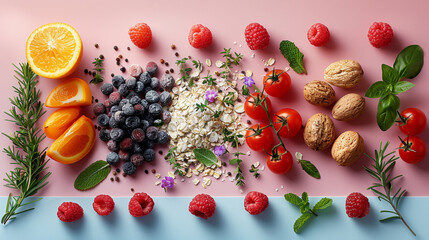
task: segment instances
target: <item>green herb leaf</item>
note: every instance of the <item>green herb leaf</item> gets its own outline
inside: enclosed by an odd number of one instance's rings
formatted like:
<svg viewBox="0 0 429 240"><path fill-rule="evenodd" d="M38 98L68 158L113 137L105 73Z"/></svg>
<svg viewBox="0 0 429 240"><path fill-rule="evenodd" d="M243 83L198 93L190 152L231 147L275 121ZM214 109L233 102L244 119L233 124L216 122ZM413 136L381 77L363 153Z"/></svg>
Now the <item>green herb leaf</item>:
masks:
<svg viewBox="0 0 429 240"><path fill-rule="evenodd" d="M397 110L398 110L400 105L400 101L398 97L394 95L390 94L386 96L381 98L378 105L377 114L377 122L380 129L384 131L388 130L394 123L396 119L397 114Z"/></svg>
<svg viewBox="0 0 429 240"><path fill-rule="evenodd" d="M411 79L417 76L420 72L422 68L423 64L423 52L420 46L418 45L410 45L401 51L398 55L395 61L393 66L399 73L400 78L406 78Z"/></svg>
<svg viewBox="0 0 429 240"><path fill-rule="evenodd" d="M416 85L412 83L407 81L401 81L399 82L398 82L394 85L392 93L394 94L398 94L406 91L410 89Z"/></svg>
<svg viewBox="0 0 429 240"><path fill-rule="evenodd" d="M294 229L295 233L298 233L301 228L312 216L312 214L310 213L306 213L302 214L295 222L294 225Z"/></svg>
<svg viewBox="0 0 429 240"><path fill-rule="evenodd" d="M217 163L218 159L217 157L211 150L203 148L198 148L200 149L194 149L193 151L197 160L202 163L206 166L209 167Z"/></svg>
<svg viewBox="0 0 429 240"><path fill-rule="evenodd" d="M320 199L315 205L313 208L313 211L324 209L325 209L331 206L333 201L332 199L328 198L325 197L325 198Z"/></svg>
<svg viewBox="0 0 429 240"><path fill-rule="evenodd" d="M296 205L300 206L302 203L303 202L301 198L298 196L292 193L289 193L284 195L285 200L295 205Z"/></svg>
<svg viewBox="0 0 429 240"><path fill-rule="evenodd" d="M111 167L106 161L100 160L93 163L87 168L79 174L74 183L74 185L75 189L80 190L87 190L92 188L99 184L102 181L107 177L111 170Z"/></svg>
<svg viewBox="0 0 429 240"><path fill-rule="evenodd" d="M287 40L283 40L280 44L280 50L283 55L289 63L291 68L296 72L300 74L303 74L301 73L307 74L303 64L303 59L304 55L300 51L293 42Z"/></svg>
<svg viewBox="0 0 429 240"><path fill-rule="evenodd" d="M303 192L302 195L302 199L304 202L308 202L309 200L308 201L308 196L307 192Z"/></svg>
<svg viewBox="0 0 429 240"><path fill-rule="evenodd" d="M394 85L399 81L399 74L397 70L385 64L382 64L382 78L384 82L393 86Z"/></svg>
<svg viewBox="0 0 429 240"><path fill-rule="evenodd" d="M310 161L304 160L299 160L299 164L300 163L303 170L309 175L317 179L320 179L320 174L318 170Z"/></svg>
<svg viewBox="0 0 429 240"><path fill-rule="evenodd" d="M388 84L382 81L378 81L376 82L370 86L370 88L366 91L365 96L371 98L379 98L385 96L390 93L390 89L388 88Z"/></svg>
<svg viewBox="0 0 429 240"><path fill-rule="evenodd" d="M303 201L300 206L300 212L304 214L305 213L310 210L310 203L308 202L308 198L307 201Z"/></svg>

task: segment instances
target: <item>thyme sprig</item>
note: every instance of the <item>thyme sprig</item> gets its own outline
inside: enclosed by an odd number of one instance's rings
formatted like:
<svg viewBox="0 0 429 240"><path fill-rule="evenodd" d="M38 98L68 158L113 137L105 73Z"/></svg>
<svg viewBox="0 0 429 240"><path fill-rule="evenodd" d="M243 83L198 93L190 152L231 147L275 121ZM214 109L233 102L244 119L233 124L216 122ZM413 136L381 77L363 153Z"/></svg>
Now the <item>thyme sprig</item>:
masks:
<svg viewBox="0 0 429 240"><path fill-rule="evenodd" d="M245 185L243 173L240 164L242 163L242 159L240 159L241 154L242 155L246 155L244 153L240 152L239 147L239 138L243 138L243 134L238 134L235 132L227 130L229 129L224 128L222 131L223 137L223 141L227 143L230 143L231 147L236 149L236 150L233 154L234 156L235 157L228 162L232 165L237 165L235 170L234 172L235 176L234 179L236 182L236 186L241 186Z"/></svg>
<svg viewBox="0 0 429 240"><path fill-rule="evenodd" d="M412 234L416 236L415 232L411 228L400 213L398 209L399 204L406 191L405 189L400 188L393 192L393 186L392 182L396 179L402 177L402 175L398 175L394 177L391 176L391 172L396 163L397 158L394 154L394 151L386 154L386 150L389 145L387 141L383 148L383 145L381 141L380 144L379 151L375 150L375 157L372 157L366 154L364 154L375 162L371 165L373 169L363 166L368 173L374 178L378 181L378 182L367 188L375 193L380 201L382 200L390 204L393 210L394 211L386 210L381 210L380 213L388 213L393 215L378 221L384 221L396 219L400 219Z"/></svg>
<svg viewBox="0 0 429 240"><path fill-rule="evenodd" d="M46 153L46 148L39 152L39 144L46 137L36 123L44 114L43 105L40 101L40 91L36 87L38 82L36 79L37 75L32 71L28 63L24 63L17 66L15 64L15 77L18 81L18 86L13 86L14 92L18 95L9 99L12 106L9 111L4 113L11 118L5 120L16 124L18 130L11 134L2 133L14 144L2 150L14 161L10 164L17 166L6 175L5 182L5 186L19 191L19 195L13 196L10 192L6 206L6 211L1 220L1 223L5 224L10 220L16 218L19 214L33 210L34 208L24 207L40 200L41 198L28 202L25 201L27 197L34 195L42 188L48 184L47 178L52 174L50 172L44 173L48 168L46 164L48 160L45 159Z"/></svg>
<svg viewBox="0 0 429 240"><path fill-rule="evenodd" d="M101 75L101 74L104 69L102 66L104 59L96 58L95 58L94 62L91 63L94 65L93 71L95 72L95 76L90 80L90 84L91 83L95 85L104 81L104 79Z"/></svg>
<svg viewBox="0 0 429 240"><path fill-rule="evenodd" d="M232 65L237 66L239 65L241 60L242 60L243 56L241 53L234 52L234 57L231 53L231 48L228 49L224 48L224 51L221 52L223 58L224 56L225 60L223 63L223 64L219 67L225 69L221 72L220 73L222 78L227 79L228 79L231 69Z"/></svg>
<svg viewBox="0 0 429 240"><path fill-rule="evenodd" d="M192 70L192 68L186 66L187 62L190 59L186 58L181 58L183 59L176 60L176 64L179 68L179 71L181 75L181 78L178 79L184 81L182 82L187 82L189 87L190 87L194 86L194 80L198 77L194 77L190 74ZM197 69L200 73L202 70L202 63L198 60L192 60L192 64L194 67L196 71Z"/></svg>
<svg viewBox="0 0 429 240"><path fill-rule="evenodd" d="M176 161L175 157L175 153L174 153L177 148L178 147L173 147L175 148L170 148L169 151L165 157L165 161L166 160L172 165L175 170L174 174L178 174L179 176L183 176L187 173L182 169L182 166L178 163Z"/></svg>

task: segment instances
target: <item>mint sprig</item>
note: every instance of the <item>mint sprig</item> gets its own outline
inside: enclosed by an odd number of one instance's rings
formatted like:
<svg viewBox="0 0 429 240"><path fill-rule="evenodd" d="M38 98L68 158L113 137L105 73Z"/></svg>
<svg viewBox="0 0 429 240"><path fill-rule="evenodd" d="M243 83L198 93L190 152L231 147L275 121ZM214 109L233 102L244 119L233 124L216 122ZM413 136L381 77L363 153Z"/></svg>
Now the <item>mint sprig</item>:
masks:
<svg viewBox="0 0 429 240"><path fill-rule="evenodd" d="M286 201L287 201L295 205L299 206L300 210L300 212L303 214L295 221L294 225L294 229L295 233L298 233L299 231L308 220L313 216L317 216L319 215L315 212L319 210L325 209L331 206L333 201L332 199L326 197L321 199L315 204L313 208L310 207L310 203L308 198L308 194L305 192L303 192L301 197L298 196L292 193L285 194L284 196Z"/></svg>
<svg viewBox="0 0 429 240"><path fill-rule="evenodd" d="M296 72L299 74L303 74L301 73L307 74L307 73L303 64L303 60L304 56L292 41L284 40L280 42L280 50L283 55L289 63L291 68Z"/></svg>
<svg viewBox="0 0 429 240"><path fill-rule="evenodd" d="M90 189L94 187L104 180L108 175L110 173L111 169L110 165L105 161L101 160L100 160L93 163L92 164L79 174L74 183L74 185L75 189L80 190L86 190Z"/></svg>

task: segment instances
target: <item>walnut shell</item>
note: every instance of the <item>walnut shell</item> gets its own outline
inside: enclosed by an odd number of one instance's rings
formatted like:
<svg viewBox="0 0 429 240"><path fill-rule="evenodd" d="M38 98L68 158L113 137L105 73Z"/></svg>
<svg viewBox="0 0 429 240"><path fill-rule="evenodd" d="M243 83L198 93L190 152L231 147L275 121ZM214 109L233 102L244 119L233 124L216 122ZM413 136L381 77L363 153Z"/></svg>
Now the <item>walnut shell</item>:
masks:
<svg viewBox="0 0 429 240"><path fill-rule="evenodd" d="M338 87L345 88L351 88L357 85L361 80L364 73L359 63L353 60L340 60L329 65L325 70L324 75L324 79L331 84Z"/></svg>
<svg viewBox="0 0 429 240"><path fill-rule="evenodd" d="M308 119L305 126L304 131L304 140L308 147L316 151L320 150L324 150L330 147L333 142L335 138L335 127L333 121L326 115L322 113L317 113Z"/></svg>
<svg viewBox="0 0 429 240"><path fill-rule="evenodd" d="M348 166L352 164L361 157L364 151L364 141L362 137L356 132L352 131L346 131L341 134L335 141L333 145L331 150L331 154L333 158L337 162L339 166Z"/></svg>
<svg viewBox="0 0 429 240"><path fill-rule="evenodd" d="M304 85L304 89L303 91L304 97L306 101L314 105L318 106L322 106L324 107L332 105L335 102L336 98L334 89L326 82L324 81L314 80Z"/></svg>
<svg viewBox="0 0 429 240"><path fill-rule="evenodd" d="M352 93L345 95L339 99L332 109L332 114L334 119L341 121L349 121L355 119L359 117L364 113L365 109L365 99L361 96L357 94L353 93Z"/></svg>

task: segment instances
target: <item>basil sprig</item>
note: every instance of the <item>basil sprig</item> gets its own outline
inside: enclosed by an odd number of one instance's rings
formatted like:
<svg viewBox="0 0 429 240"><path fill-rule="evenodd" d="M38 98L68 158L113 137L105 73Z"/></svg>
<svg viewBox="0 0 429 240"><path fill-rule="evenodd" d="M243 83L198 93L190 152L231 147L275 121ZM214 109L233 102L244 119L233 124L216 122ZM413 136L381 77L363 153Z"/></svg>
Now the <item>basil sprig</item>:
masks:
<svg viewBox="0 0 429 240"><path fill-rule="evenodd" d="M417 76L421 71L423 64L423 51L419 45L410 45L401 51L398 55L394 63L393 68L382 63L382 81L378 81L369 87L365 94L366 97L373 98L380 98L377 110L377 122L380 129L384 131L388 130L394 123L400 106L400 99L395 95L407 91L416 85L402 79L411 79Z"/></svg>

